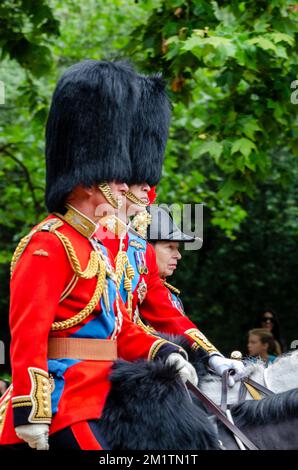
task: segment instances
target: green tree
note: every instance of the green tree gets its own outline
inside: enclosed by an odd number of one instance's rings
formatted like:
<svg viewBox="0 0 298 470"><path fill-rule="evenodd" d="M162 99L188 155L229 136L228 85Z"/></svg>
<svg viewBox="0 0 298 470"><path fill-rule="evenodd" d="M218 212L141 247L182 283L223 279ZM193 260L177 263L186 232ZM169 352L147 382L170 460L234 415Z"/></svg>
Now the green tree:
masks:
<svg viewBox="0 0 298 470"><path fill-rule="evenodd" d="M157 2L148 21L135 29L127 50L138 58L140 64L148 70L163 70L165 76L170 82L174 107L174 114L171 138L165 165L165 178L162 183L163 195L166 200L170 195L178 200L204 202L212 212L211 222L231 237L247 214L243 202L247 196L253 197L258 183L266 181L272 170L272 154L276 148L282 147L291 155L298 155L297 122L297 107L291 101L291 84L296 79L297 63L297 9L293 0L234 1L166 0ZM170 191L172 185L176 194Z"/></svg>
<svg viewBox="0 0 298 470"><path fill-rule="evenodd" d="M290 348L291 342L296 339L298 334L297 321L297 295L296 280L298 276L298 261L295 255L298 239L298 160L279 150L272 155L272 172L265 182L258 185L253 199L245 199L244 208L249 215L243 222L237 235L237 240L231 240L209 222L210 214L205 213L203 248L197 253L186 251L175 276L174 284L181 289L186 311L203 330L225 353L230 354L233 349L239 349L246 353L246 332L255 325L256 316L266 308L273 308L278 314L287 348Z"/></svg>

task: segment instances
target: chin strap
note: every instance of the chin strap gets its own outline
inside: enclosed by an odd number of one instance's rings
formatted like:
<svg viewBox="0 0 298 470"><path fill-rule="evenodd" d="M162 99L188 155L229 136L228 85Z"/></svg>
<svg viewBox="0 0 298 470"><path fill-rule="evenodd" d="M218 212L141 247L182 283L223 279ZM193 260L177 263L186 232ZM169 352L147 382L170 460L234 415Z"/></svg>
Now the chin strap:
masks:
<svg viewBox="0 0 298 470"><path fill-rule="evenodd" d="M120 201L115 198L109 185L107 184L109 183L102 183L98 185L98 187L106 199L113 208L119 209L120 207Z"/></svg>
<svg viewBox="0 0 298 470"><path fill-rule="evenodd" d="M133 194L131 191L127 191L125 195L127 199L134 203L135 204L141 207L146 207L149 203L150 202L146 202L146 203Z"/></svg>

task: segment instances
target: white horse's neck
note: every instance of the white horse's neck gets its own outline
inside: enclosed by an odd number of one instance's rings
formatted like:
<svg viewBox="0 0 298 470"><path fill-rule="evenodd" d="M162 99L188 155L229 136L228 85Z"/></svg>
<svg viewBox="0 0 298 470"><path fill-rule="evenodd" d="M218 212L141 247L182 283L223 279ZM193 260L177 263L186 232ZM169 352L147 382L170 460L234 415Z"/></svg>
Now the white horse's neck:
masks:
<svg viewBox="0 0 298 470"><path fill-rule="evenodd" d="M298 349L292 352L281 356L272 364L265 370L265 379L268 388L270 388L273 392L278 393L296 388L298 388Z"/></svg>
<svg viewBox="0 0 298 470"><path fill-rule="evenodd" d="M298 350L291 353L281 356L272 364L266 369L262 360L255 363L251 363L246 367L247 376L276 393L278 393L289 390L294 388L298 388ZM221 399L221 378L213 374L209 374L201 380L199 385L202 391L219 406ZM228 389L228 403L231 404L238 403L240 383L238 381L234 387ZM251 395L247 392L246 399L252 399Z"/></svg>

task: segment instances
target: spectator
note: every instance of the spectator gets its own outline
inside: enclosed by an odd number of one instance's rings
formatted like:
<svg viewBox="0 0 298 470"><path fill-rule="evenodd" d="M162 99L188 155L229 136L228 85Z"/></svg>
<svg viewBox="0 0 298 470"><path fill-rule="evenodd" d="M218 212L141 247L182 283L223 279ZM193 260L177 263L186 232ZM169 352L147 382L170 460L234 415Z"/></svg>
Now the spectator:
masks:
<svg viewBox="0 0 298 470"><path fill-rule="evenodd" d="M274 338L271 332L264 328L256 328L258 329L253 329L249 331L248 336L248 349L249 355L253 357L262 359L265 363L267 365L273 362L276 358L276 354L275 343Z"/></svg>
<svg viewBox="0 0 298 470"><path fill-rule="evenodd" d="M281 330L278 318L276 313L274 310L267 308L269 309L264 309L263 313L259 314L256 324L256 328L261 328L265 329L270 332L273 336L275 341L275 350L277 355L282 354L285 350L284 342L281 336Z"/></svg>

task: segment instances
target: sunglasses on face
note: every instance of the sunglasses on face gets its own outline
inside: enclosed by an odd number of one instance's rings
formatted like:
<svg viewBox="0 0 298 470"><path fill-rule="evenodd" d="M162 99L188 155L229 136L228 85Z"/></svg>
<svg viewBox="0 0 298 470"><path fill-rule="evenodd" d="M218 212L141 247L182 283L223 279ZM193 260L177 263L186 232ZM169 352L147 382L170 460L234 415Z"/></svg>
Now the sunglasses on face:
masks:
<svg viewBox="0 0 298 470"><path fill-rule="evenodd" d="M264 322L268 322L268 321L273 323L274 321L273 317L263 317L262 320Z"/></svg>

